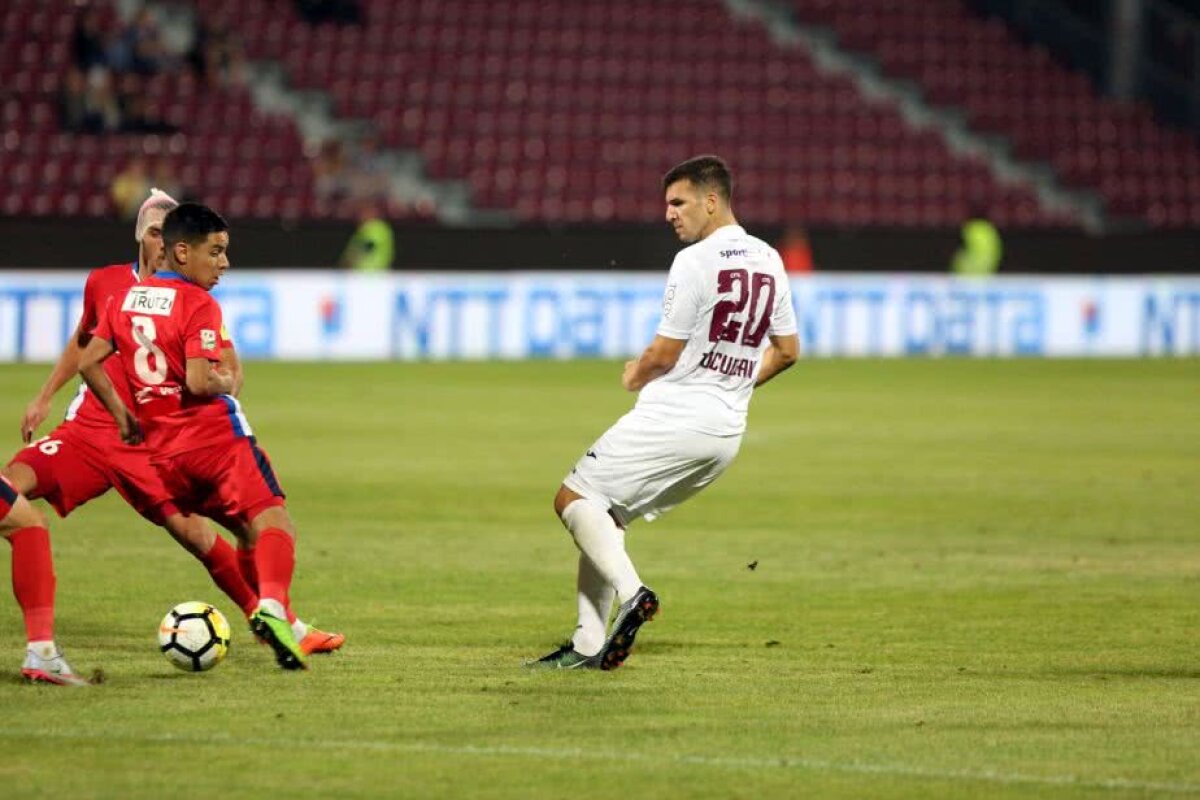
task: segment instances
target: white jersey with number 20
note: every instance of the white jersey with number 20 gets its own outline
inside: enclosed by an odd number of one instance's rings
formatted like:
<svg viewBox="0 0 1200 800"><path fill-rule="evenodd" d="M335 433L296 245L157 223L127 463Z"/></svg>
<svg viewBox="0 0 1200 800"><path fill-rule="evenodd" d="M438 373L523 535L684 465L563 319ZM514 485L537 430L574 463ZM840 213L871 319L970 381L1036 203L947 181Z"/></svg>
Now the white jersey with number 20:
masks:
<svg viewBox="0 0 1200 800"><path fill-rule="evenodd" d="M744 433L748 408L764 350L770 343L769 336L793 335L797 330L788 279L778 252L763 241L747 234L741 226L727 225L678 253L670 270L663 301L663 313L657 334L688 342L671 372L647 384L641 391L633 413L681 428L720 437Z"/></svg>

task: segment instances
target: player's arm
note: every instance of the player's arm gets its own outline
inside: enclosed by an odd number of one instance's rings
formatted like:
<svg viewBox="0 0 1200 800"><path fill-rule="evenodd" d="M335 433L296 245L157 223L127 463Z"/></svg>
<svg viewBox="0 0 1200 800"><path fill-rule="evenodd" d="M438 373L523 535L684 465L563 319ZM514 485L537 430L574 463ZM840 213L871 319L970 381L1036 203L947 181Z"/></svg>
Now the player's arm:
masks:
<svg viewBox="0 0 1200 800"><path fill-rule="evenodd" d="M662 317L654 339L638 359L626 363L622 378L622 385L627 391L638 392L650 382L673 370L698 320L699 302L696 283L697 275L694 263L680 252L672 264L664 293Z"/></svg>
<svg viewBox="0 0 1200 800"><path fill-rule="evenodd" d="M103 362L115 352L113 345L107 338L97 336L92 338L79 357L79 371L84 381L117 422L122 440L128 444L139 444L142 440L142 433L136 418L121 400L103 367Z"/></svg>
<svg viewBox="0 0 1200 800"><path fill-rule="evenodd" d="M91 334L85 330L85 320L81 318L76 329L44 384L36 395L28 404L21 423L21 433L23 441L30 442L35 431L48 415L53 396L72 378L78 373L80 354L91 338Z"/></svg>
<svg viewBox="0 0 1200 800"><path fill-rule="evenodd" d="M192 394L198 396L214 396L224 394L232 394L235 386L234 376L222 367L218 367L206 357L188 357L186 368L186 382L188 391Z"/></svg>
<svg viewBox="0 0 1200 800"><path fill-rule="evenodd" d="M224 346L221 353L220 369L228 373L233 378L233 389L228 393L236 397L239 395L244 382L244 375L240 359L232 346Z"/></svg>
<svg viewBox="0 0 1200 800"><path fill-rule="evenodd" d="M764 352L758 375L755 382L755 387L759 387L780 373L789 368L798 360L799 350L799 339L797 334L780 335L770 335L771 343Z"/></svg>
<svg viewBox="0 0 1200 800"><path fill-rule="evenodd" d="M756 389L780 373L789 368L797 361L799 353L799 341L790 283L778 253L772 250L776 268L777 285L780 289L774 307L771 312L771 320L768 332L770 344L764 352L755 384Z"/></svg>
<svg viewBox="0 0 1200 800"><path fill-rule="evenodd" d="M212 297L204 293L195 306L185 313L184 333L185 383L187 391L196 396L207 397L233 393L240 385L240 378L227 368L223 352L233 347L222 322L220 307ZM236 370L240 374L240 363Z"/></svg>
<svg viewBox="0 0 1200 800"><path fill-rule="evenodd" d="M638 359L627 362L622 378L622 386L629 391L639 391L651 381L668 373L676 364L688 341L668 337L658 334Z"/></svg>

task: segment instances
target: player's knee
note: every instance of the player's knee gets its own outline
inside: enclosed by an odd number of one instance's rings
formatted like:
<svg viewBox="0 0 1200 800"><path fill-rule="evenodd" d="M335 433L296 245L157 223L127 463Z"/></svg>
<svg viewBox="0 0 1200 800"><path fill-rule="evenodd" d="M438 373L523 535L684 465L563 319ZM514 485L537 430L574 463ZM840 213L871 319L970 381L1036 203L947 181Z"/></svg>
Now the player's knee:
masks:
<svg viewBox="0 0 1200 800"><path fill-rule="evenodd" d="M0 474L10 482L17 491L27 496L36 489L37 483L36 473L27 465L20 463L13 463L0 467Z"/></svg>
<svg viewBox="0 0 1200 800"><path fill-rule="evenodd" d="M0 534L7 538L17 531L26 528L35 527L46 528L48 521L44 513L21 496L13 505L9 513L0 522Z"/></svg>
<svg viewBox="0 0 1200 800"><path fill-rule="evenodd" d="M578 494L564 485L559 487L555 496L553 506L556 514L561 518L566 508L575 500L581 498Z"/></svg>
<svg viewBox="0 0 1200 800"><path fill-rule="evenodd" d="M296 530L284 505L269 507L259 513L250 521L248 526L253 533L255 540L265 531L269 529L281 530L289 535L293 539L297 539Z"/></svg>
<svg viewBox="0 0 1200 800"><path fill-rule="evenodd" d="M193 516L185 516L178 511L167 516L163 522L163 526L181 546L197 557L201 557L208 553L214 545L217 533L199 517Z"/></svg>

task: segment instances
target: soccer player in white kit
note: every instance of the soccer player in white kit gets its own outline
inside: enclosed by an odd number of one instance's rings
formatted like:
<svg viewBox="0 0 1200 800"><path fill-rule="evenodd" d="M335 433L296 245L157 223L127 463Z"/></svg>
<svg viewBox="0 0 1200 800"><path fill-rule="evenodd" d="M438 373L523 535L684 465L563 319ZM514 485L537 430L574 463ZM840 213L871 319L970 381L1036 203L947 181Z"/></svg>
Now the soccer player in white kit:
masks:
<svg viewBox="0 0 1200 800"><path fill-rule="evenodd" d="M564 480L554 500L555 510L580 549L577 583L578 624L570 641L530 665L535 667L616 669L626 660L640 626L652 618L660 607L657 595L642 582L624 547L625 527L639 515L649 521L678 505L718 478L738 454L752 391L792 365L798 357L799 342L789 283L778 252L740 227L731 211L732 177L727 165L717 156L698 156L675 167L663 178L667 220L687 247L677 254L669 273L657 335L640 357L625 364L621 385L639 395L634 408L606 431L585 453ZM621 604L609 635L608 622L614 600Z"/></svg>

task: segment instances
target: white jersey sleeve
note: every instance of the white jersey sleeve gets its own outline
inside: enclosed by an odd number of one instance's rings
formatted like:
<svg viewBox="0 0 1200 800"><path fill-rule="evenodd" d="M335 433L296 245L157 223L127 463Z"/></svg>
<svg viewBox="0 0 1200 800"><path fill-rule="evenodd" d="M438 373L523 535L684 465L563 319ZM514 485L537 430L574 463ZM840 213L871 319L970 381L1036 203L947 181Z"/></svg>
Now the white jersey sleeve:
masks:
<svg viewBox="0 0 1200 800"><path fill-rule="evenodd" d="M786 277L786 272L783 266L782 261L777 251L772 250L780 272L785 278L779 282L775 308L771 312L771 322L768 335L777 336L795 335L798 331L790 284Z"/></svg>
<svg viewBox="0 0 1200 800"><path fill-rule="evenodd" d="M671 339L686 340L691 337L702 311L700 294L701 288L698 284L700 276L699 271L684 250L676 256L669 273L663 299L661 321L657 329L658 334Z"/></svg>

